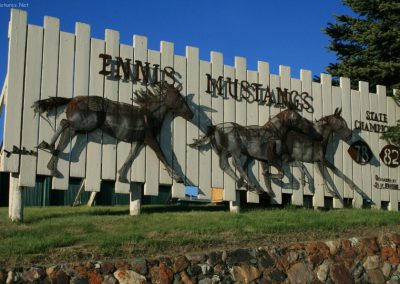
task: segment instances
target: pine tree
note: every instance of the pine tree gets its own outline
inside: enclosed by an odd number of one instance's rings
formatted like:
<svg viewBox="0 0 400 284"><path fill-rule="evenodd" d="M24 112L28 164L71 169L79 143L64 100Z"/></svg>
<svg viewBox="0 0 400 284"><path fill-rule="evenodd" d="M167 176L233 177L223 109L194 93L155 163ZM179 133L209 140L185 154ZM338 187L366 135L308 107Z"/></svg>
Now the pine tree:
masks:
<svg viewBox="0 0 400 284"><path fill-rule="evenodd" d="M400 89L400 0L342 0L344 4L348 6L355 12L356 16L340 15L335 15L336 23L328 23L324 31L327 35L331 37L330 44L327 48L336 53L337 62L329 64L327 70L334 78L341 77L347 77L351 78L353 84L353 88L357 88L357 81L365 81L369 82L371 87L378 85L384 85L388 87L388 94L391 94L393 89ZM400 144L400 120L395 127L390 128L390 131L384 135L384 138L389 140L393 143Z"/></svg>

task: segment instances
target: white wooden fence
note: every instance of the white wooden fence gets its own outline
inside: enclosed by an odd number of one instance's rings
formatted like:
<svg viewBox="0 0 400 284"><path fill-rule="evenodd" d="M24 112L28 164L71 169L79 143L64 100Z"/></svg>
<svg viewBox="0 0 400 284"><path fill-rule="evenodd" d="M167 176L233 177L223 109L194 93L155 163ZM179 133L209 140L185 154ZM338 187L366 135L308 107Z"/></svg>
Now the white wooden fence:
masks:
<svg viewBox="0 0 400 284"><path fill-rule="evenodd" d="M351 129L356 128L355 121L366 121L366 111L387 114L387 126L395 125L400 116L400 108L388 97L384 86L377 86L377 93L369 93L368 82L359 82L359 90L351 90L349 78L340 78L340 87L332 86L331 75L321 74L321 83L313 83L311 71L301 70L300 79L292 78L290 67L280 66L279 75L270 74L268 62L258 62L258 71L247 70L245 57L235 57L235 66L224 65L222 52L211 52L210 61L199 60L199 48L187 47L185 56L175 55L173 43L161 41L160 51L147 49L147 37L133 35L133 43L128 45L120 43L119 31L106 29L104 40L91 38L89 25L77 22L75 34L60 31L59 19L45 16L43 27L27 24L27 15L24 11L12 10L9 28L9 45L8 64L5 94L5 120L3 144L0 167L2 171L19 174L19 187L34 187L36 175L50 175L46 166L51 155L43 151L38 151L38 156L13 154L7 157L5 151L11 151L15 145L19 149L33 150L43 140L50 141L54 131L45 120L34 115L31 106L34 101L52 96L65 97L98 95L117 101L130 103L134 91L145 87L140 84L125 81L109 80L98 72L102 69L102 60L98 55L103 53L124 58L160 65L160 70L167 66L173 67L180 75L179 81L183 87L182 94L187 97L195 116L193 121L188 122L181 118L167 117L160 136L161 144L168 160L187 177L186 185L198 186L200 190L199 198L210 199L212 188L224 188L223 198L227 201L236 201L236 183L220 169L217 155L211 150L201 152L186 145L199 137L209 123L236 122L242 125L264 124L282 109L255 102L250 103L243 99L237 101L229 96L227 85L223 89L224 97L207 93L207 73L216 79L220 76L268 86L276 98L278 87L299 93L306 92L312 97L313 112L301 111L304 117L314 120L333 113L338 106L344 110L342 114ZM59 162L59 168L63 178L53 178L53 189L67 190L70 177L84 179L86 191L100 191L101 180L116 180L116 170L120 168L129 152L131 145L123 142L119 142L98 130L86 135L80 135L71 142ZM366 197L371 199L375 207L379 208L388 201L390 210L398 210L399 194L399 168L388 168L379 157L380 150L388 143L380 138L380 133L354 130L353 142L362 139L370 146L375 158L365 166L352 161L348 153L349 144L340 141L337 147L328 149L329 159L349 178L354 181ZM144 183L144 195L158 195L159 184L172 185L172 195L177 198L185 196L184 184L175 183L164 169L152 150L145 148L134 162L130 172L131 186L117 181L114 189L119 193L129 193L133 183ZM303 205L304 195L313 196L313 205L323 207L325 198L332 196L322 188L323 180L315 166L308 163L307 167L312 179L303 186L299 181L298 168L290 168L294 178L286 178L278 184L272 183L273 203L282 204L282 194L292 194L292 204ZM352 200L355 207L362 207L363 197L360 191L354 191L341 179L330 172L337 190L343 198ZM265 189L260 166L256 162L250 170L253 177ZM376 188L377 178L388 179L394 189ZM259 203L259 196L248 191L247 202ZM333 207L342 208L344 203L333 197ZM50 117L55 126L66 114L61 114L55 118Z"/></svg>

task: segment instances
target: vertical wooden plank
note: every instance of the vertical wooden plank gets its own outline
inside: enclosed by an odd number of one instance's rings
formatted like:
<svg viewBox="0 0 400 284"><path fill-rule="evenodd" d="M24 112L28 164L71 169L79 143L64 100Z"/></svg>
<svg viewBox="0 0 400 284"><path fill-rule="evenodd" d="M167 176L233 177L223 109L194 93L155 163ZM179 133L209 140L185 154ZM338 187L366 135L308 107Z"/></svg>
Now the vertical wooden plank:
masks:
<svg viewBox="0 0 400 284"><path fill-rule="evenodd" d="M87 155L86 166L85 191L92 191L99 192L101 187L102 151L102 133L100 129L88 133ZM104 76L98 73L102 68L103 60L98 55L105 52L105 41L92 38L91 41L90 75L89 94L91 96L97 96L104 97Z"/></svg>
<svg viewBox="0 0 400 284"><path fill-rule="evenodd" d="M39 117L37 116L33 118L34 114L31 107L35 101L40 100L40 91L41 73L43 38L43 28L38 26L28 25L27 47L26 56L24 94L23 121L22 126L22 136L21 147L24 147L28 150L35 150L35 148L38 144L38 139ZM35 187L36 175L36 156L32 155L22 155L21 158L20 173L18 181L20 187Z"/></svg>
<svg viewBox="0 0 400 284"><path fill-rule="evenodd" d="M360 139L358 131L355 129L356 125L355 126L355 121L360 121L361 117L361 96L360 92L355 90L351 90L351 111L352 123L348 125L353 129L353 134L352 139L350 143L356 142ZM347 152L348 148L344 150L345 161L351 161L352 163L353 181L358 188L361 189L363 188L363 179L362 168L366 166L361 165L357 163L351 158ZM363 197L359 191L354 191L353 196L353 200L352 204L354 208L361 208L363 204ZM343 108L343 113L345 110Z"/></svg>
<svg viewBox="0 0 400 284"><path fill-rule="evenodd" d="M199 127L203 133L200 135L204 135L207 131L208 127L212 125L211 116L211 98L210 94L206 93L207 87L207 78L206 74L210 74L211 70L211 64L208 62L200 60L199 85L200 83L199 102L200 106L203 107L204 111L202 111L201 116ZM201 151L199 157L199 187L200 191L199 198L202 199L211 199L211 150L211 149L207 151Z"/></svg>
<svg viewBox="0 0 400 284"><path fill-rule="evenodd" d="M311 102L312 108L307 110L303 108L302 116L312 122L314 122L314 116L315 108L313 99L312 94L312 75L311 71L300 69L301 90L302 94L307 93L311 98L309 102ZM314 164L310 163L304 163L304 165L311 177L311 180L307 180L307 183L302 187L304 195L313 195L315 191L314 178Z"/></svg>
<svg viewBox="0 0 400 284"><path fill-rule="evenodd" d="M316 208L320 207L324 207L324 200L325 192L323 185L325 181L322 176L318 169L318 165L314 165L314 186L315 190L313 198L313 206ZM322 86L318 83L312 82L312 94L313 100L314 116L313 114L314 119L320 119L323 115L323 107Z"/></svg>
<svg viewBox="0 0 400 284"><path fill-rule="evenodd" d="M280 88L281 88L283 92L287 91L289 95L291 88L291 71L290 67L281 65L279 66L280 82ZM293 190L291 185L291 181L288 177L288 174L293 174L293 168L294 167L290 166L290 173L285 169L286 174L285 175L282 180L282 193L291 194L293 194ZM279 111L283 111L285 107L283 105ZM292 203L293 201L293 195L292 197ZM285 164L284 167L286 166Z"/></svg>
<svg viewBox="0 0 400 284"><path fill-rule="evenodd" d="M339 170L343 172L343 142L339 136L334 134L331 141L332 145L333 146L337 145L338 146L333 148L333 160L334 164ZM341 198L333 198L333 208L343 208L344 187L344 183L343 179L336 175L334 175L334 184L340 197ZM338 109L342 109L342 89L336 86L332 86L332 110Z"/></svg>
<svg viewBox="0 0 400 284"><path fill-rule="evenodd" d="M157 196L159 192L160 170L160 162L154 151L150 147L146 147L146 164L145 162L146 172L145 170L146 179L145 177L146 182L144 186L144 195L150 195ZM155 64L160 65L160 58L161 56L159 51L148 50L148 61L152 67ZM163 133L161 132L159 140L161 144L162 142L161 136L162 137ZM151 68L152 73L153 68ZM164 126L165 124L167 122L164 122Z"/></svg>
<svg viewBox="0 0 400 284"><path fill-rule="evenodd" d="M172 124L173 116L170 112L165 118L161 131L160 136L160 145L165 155L167 161L172 165L172 155L173 143L172 139L173 135L173 122ZM162 41L160 47L161 53L161 71L166 67L174 67L174 44L170 42ZM165 167L160 161L160 184L172 185L172 179L165 168ZM172 83L172 79L167 79L167 83ZM166 75L162 74L163 78Z"/></svg>
<svg viewBox="0 0 400 284"><path fill-rule="evenodd" d="M118 101L124 103L131 104L132 88L132 83L129 79L127 80L121 79L119 83ZM118 141L117 148L117 172L121 168L129 154L131 149L131 143L127 143L122 141ZM132 46L121 44L120 47L120 56L125 63L127 59L133 60L133 50ZM122 183L118 181L118 175L115 185L115 192L120 193L129 194L131 189L130 183ZM128 180L130 179L130 169L127 174ZM133 68L130 65L129 68Z"/></svg>
<svg viewBox="0 0 400 284"><path fill-rule="evenodd" d="M103 132L102 147L102 180L115 180L116 174L116 139ZM116 64L111 64L111 69L112 73L105 78L104 89L104 97L111 100L116 101L118 100L118 80L114 77L116 73L114 68L117 68ZM112 55L112 58L119 56L119 32L114 30L106 29L105 33L106 47L106 54Z"/></svg>
<svg viewBox="0 0 400 284"><path fill-rule="evenodd" d="M215 88L214 91L211 95L211 106L213 110L211 114L211 119L214 126L224 121L224 104L223 95L221 96ZM212 152L211 158L212 160L212 166L211 170L212 180L212 187L224 188L224 174L219 165L219 157L214 150ZM221 53L212 51L210 55L211 61L211 75L213 79L217 80L221 75L223 78L223 54Z"/></svg>
<svg viewBox="0 0 400 284"><path fill-rule="evenodd" d="M193 143L193 139L198 139L199 135L199 130L198 126L200 122L199 107L199 96L200 98L199 89L199 49L194 47L186 46L187 72L187 93L188 103L195 115L192 121L187 123L187 144ZM190 184L197 186L199 185L199 151L188 146L186 146L186 175L187 179L186 184L192 183Z"/></svg>
<svg viewBox="0 0 400 284"><path fill-rule="evenodd" d="M256 100L255 86L253 86L248 89L248 93L244 95L249 97L246 108L247 115L246 116L246 122L247 126L254 125L258 125L259 117L259 113L258 104ZM254 178L257 184L259 180L259 170L258 166L259 166L258 162L254 162L253 166L250 165L248 171L248 175L251 179ZM256 71L252 71L248 70L247 73L247 80L250 84L250 85L254 84L258 84L258 74ZM259 203L259 196L256 192L247 191L247 203Z"/></svg>
<svg viewBox="0 0 400 284"><path fill-rule="evenodd" d="M131 181L145 183L145 173L146 155L147 149L142 149L132 164L131 171ZM147 38L139 35L133 35L134 56L134 60L142 61L142 63L147 62L148 57L147 42ZM133 92L134 92L140 89L145 89L146 87L141 85L135 82L133 85L132 99L134 95Z"/></svg>
<svg viewBox="0 0 400 284"><path fill-rule="evenodd" d="M246 102L242 97L242 89L240 86L242 81L247 79L246 78L246 68L247 70L246 63L246 58L240 57L235 57L235 64L236 74L235 74L239 84L238 89L240 92L238 95L239 97L236 103L236 123L237 123L244 126L247 124L247 113Z"/></svg>
<svg viewBox="0 0 400 284"><path fill-rule="evenodd" d="M372 190L372 197L373 207L377 209L381 209L381 193L384 189L377 188L375 183L376 181L376 176L380 174L380 168L383 164L380 160L379 156L380 150L379 146L380 134L372 131L374 130L370 130L370 147L374 156L371 162L371 174L368 176L371 178ZM370 100L369 111L377 113L379 112L379 104L378 95L375 93L369 93ZM367 123L372 122L364 118Z"/></svg>
<svg viewBox="0 0 400 284"><path fill-rule="evenodd" d="M323 100L322 117L333 114L332 101L332 79L331 75L322 73L321 76L322 94ZM325 156L330 162L333 162L334 150L332 146L332 142L333 136L331 136L328 142L328 144ZM334 180L334 176L332 172L328 169L328 176L329 174L331 180L333 181ZM325 184L332 190L335 191L335 188L332 188L332 185L329 184L327 180L325 180ZM325 196L332 197L331 193L325 190Z"/></svg>
<svg viewBox="0 0 400 284"><path fill-rule="evenodd" d="M388 97L386 97L387 105L387 110L388 126L395 126L396 124L396 108L398 108L396 104L392 98ZM398 190L394 189L390 189L390 193L389 191L390 197L389 210L394 211L398 211L398 204L399 200L398 195ZM395 168L389 168L389 177L396 182L393 183L398 185L396 186L399 186L399 167Z"/></svg>
<svg viewBox="0 0 400 284"><path fill-rule="evenodd" d="M377 85L378 105L379 114L386 114L388 117L390 114L387 110L387 104L386 87L381 85ZM386 164L382 162L379 157L377 157L380 161L379 172L379 176L382 178L389 178L389 168ZM390 190L384 187L381 191L381 201L390 201ZM380 153L384 146L388 144L386 140L382 139L379 137L379 149L378 147L379 153ZM383 125L387 124L384 122L374 122ZM381 133L378 133L380 137Z"/></svg>
<svg viewBox="0 0 400 284"><path fill-rule="evenodd" d="M57 97L73 98L73 77L75 42L75 35L68 33L60 32L59 56L58 69L58 76ZM52 183L52 189L68 190L70 170L69 155L70 149L69 144L59 155L58 170L62 175L59 177L54 177ZM63 112L61 108L57 113L63 113L56 117L56 131L60 126L60 121L66 117L65 112Z"/></svg>
<svg viewBox="0 0 400 284"><path fill-rule="evenodd" d="M260 93L260 101L263 101L265 99L267 90L270 86L270 70L269 63L260 61L258 61L258 84L262 85ZM270 112L271 106L267 103L260 103L259 101L258 108L259 108L258 123L260 126L264 125L269 121L270 117ZM267 186L265 182L266 180L263 174L263 170L259 162L259 182L264 191L267 192L270 185Z"/></svg>
<svg viewBox="0 0 400 284"><path fill-rule="evenodd" d="M352 100L350 80L349 78L340 77L340 85L342 96L342 105L341 103L342 111L342 116L345 120L349 128L352 129L352 124L354 120L352 117ZM346 143L341 141L342 146L343 174L351 180L353 180L353 160L349 156L347 152L349 145L354 141L352 137L352 140ZM344 192L343 198L354 198L354 192L346 182L344 182ZM359 103L358 106L359 109Z"/></svg>
<svg viewBox="0 0 400 284"><path fill-rule="evenodd" d="M300 180L301 174L300 169L297 167L292 167L292 173L293 175L291 183L292 191L292 204L298 206L302 206L303 204L303 187ZM302 89L301 80L291 78L291 86L290 93L294 95L293 96L297 93L297 94L301 94ZM299 111L300 115L302 115L302 111Z"/></svg>
<svg viewBox="0 0 400 284"><path fill-rule="evenodd" d="M13 145L20 147L22 114L23 96L23 85L24 79L25 57L27 22L27 13L21 10L11 9L11 18L9 24L9 46L7 72L7 88L5 96L6 103L5 112L5 117L3 137L3 150L13 151ZM19 170L19 155L14 154L9 157L6 155L1 155L1 163L3 171L17 173Z"/></svg>
<svg viewBox="0 0 400 284"><path fill-rule="evenodd" d="M74 84L73 82L74 89L73 96L89 96L89 76L90 54L90 25L82 23L76 23L75 30L76 39L75 46L75 61ZM85 177L87 148L87 133L78 135L74 138L71 144L72 145L70 169L70 176L74 177L83 178Z"/></svg>
<svg viewBox="0 0 400 284"><path fill-rule="evenodd" d="M228 83L226 83L224 87L224 112L223 110L224 118L224 122L235 122L235 107L236 103L234 98L230 95ZM223 199L226 201L236 201L236 184L235 180L225 173L224 174L224 186ZM234 91L235 77L235 70L233 67L225 65L224 68L224 78L230 78L232 83L231 84L231 89L233 96L235 95Z"/></svg>
<svg viewBox="0 0 400 284"><path fill-rule="evenodd" d="M186 177L186 121L184 118L176 116L173 121L173 146L174 152L173 167L177 172L182 174L182 178ZM186 57L174 55L174 68L178 75L178 82L182 84L181 94L186 98L187 83L186 72ZM172 196L175 198L185 198L185 183L177 183L173 179L172 188Z"/></svg>
<svg viewBox="0 0 400 284"><path fill-rule="evenodd" d="M389 171L389 176L393 179L394 179L396 184L397 184L398 189L396 190L391 190L390 193L390 200L389 209L393 211L399 211L400 191L400 178L399 167L395 168L390 168ZM388 118L388 122L389 126L395 126L396 124L400 119L400 106L394 102L393 98L391 98L387 97ZM395 89L393 91L393 95L400 91Z"/></svg>
<svg viewBox="0 0 400 284"><path fill-rule="evenodd" d="M367 82L359 81L359 87L361 103L361 115L360 120L365 122L366 118L366 112L370 110L369 84ZM363 192L368 196L371 201L372 199L372 187L371 166L371 162L361 167L362 169L363 183L362 188ZM359 134L364 141L368 144L371 149L370 132L364 130L360 130Z"/></svg>
<svg viewBox="0 0 400 284"><path fill-rule="evenodd" d="M46 99L55 95L56 97L57 89L58 54L59 50L59 19L46 16L44 19L44 39L42 71L41 96L41 99ZM50 124L42 118L40 119L39 130L39 142L44 141L50 142L50 141L55 131L51 128L55 126L55 120L54 116L50 116L48 121L51 121L52 125L48 125ZM51 157L51 154L43 150L39 150L38 153L37 174L44 175L50 175L50 171L47 169L47 165Z"/></svg>
<svg viewBox="0 0 400 284"><path fill-rule="evenodd" d="M273 179L271 181L271 188L274 194L274 198L271 198L271 203L274 204L282 204L282 195L281 180ZM270 87L271 95L274 99L274 102L278 102L278 95L277 88L280 87L280 78L279 76L274 74L270 74ZM271 118L280 113L280 108L273 105L272 105L270 109L270 116ZM277 171L275 167L270 167L269 172L272 173L277 173Z"/></svg>

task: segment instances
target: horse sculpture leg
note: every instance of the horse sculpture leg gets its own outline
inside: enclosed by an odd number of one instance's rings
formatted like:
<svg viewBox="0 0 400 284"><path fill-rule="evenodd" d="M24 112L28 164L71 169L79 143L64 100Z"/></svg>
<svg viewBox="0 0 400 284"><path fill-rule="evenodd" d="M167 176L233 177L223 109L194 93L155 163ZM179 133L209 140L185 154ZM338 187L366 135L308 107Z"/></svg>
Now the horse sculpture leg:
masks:
<svg viewBox="0 0 400 284"><path fill-rule="evenodd" d="M157 139L152 135L147 135L144 142L147 145L155 152L158 158L164 165L170 176L178 183L182 183L183 181L179 176L175 174L173 169L172 168L168 163L162 150L158 143Z"/></svg>
<svg viewBox="0 0 400 284"><path fill-rule="evenodd" d="M126 160L118 172L119 176L118 181L124 183L129 183L127 176L128 171L132 164L132 163L144 145L142 142L135 142L137 143L133 143L131 150Z"/></svg>
<svg viewBox="0 0 400 284"><path fill-rule="evenodd" d="M52 151L52 156L49 162L48 163L47 168L51 171L51 175L56 176L56 177L61 175L60 174L57 168L58 158L59 153L64 150L70 141L75 135L76 134L76 130L70 127L65 127L63 132L62 133L61 137L56 149ZM65 122L69 122L66 119Z"/></svg>
<svg viewBox="0 0 400 284"><path fill-rule="evenodd" d="M219 157L219 160L220 168L232 178L238 183L238 187L240 188L242 186L239 186L239 181L242 180L243 182L243 179L239 179L229 164L228 159L228 153L225 151L220 152L222 153L218 153Z"/></svg>
<svg viewBox="0 0 400 284"><path fill-rule="evenodd" d="M324 167L324 162L317 162L318 168L323 178L324 182L324 189L325 189L329 192L336 198L342 199L336 191L332 190L327 186L326 182L329 180L332 185L334 183L329 175L327 170L325 166Z"/></svg>
<svg viewBox="0 0 400 284"><path fill-rule="evenodd" d="M234 155L232 154L233 161L235 166L238 170L242 179L243 179L248 183L249 187L258 193L262 193L260 191L254 183L250 181L250 180L246 173L241 164L240 157L239 155Z"/></svg>
<svg viewBox="0 0 400 284"><path fill-rule="evenodd" d="M53 136L49 144L45 141L43 141L36 147L39 149L45 149L50 150L50 151L52 154L55 149L55 144L57 140L63 131L70 125L68 120L64 119L62 119L58 128L56 132Z"/></svg>

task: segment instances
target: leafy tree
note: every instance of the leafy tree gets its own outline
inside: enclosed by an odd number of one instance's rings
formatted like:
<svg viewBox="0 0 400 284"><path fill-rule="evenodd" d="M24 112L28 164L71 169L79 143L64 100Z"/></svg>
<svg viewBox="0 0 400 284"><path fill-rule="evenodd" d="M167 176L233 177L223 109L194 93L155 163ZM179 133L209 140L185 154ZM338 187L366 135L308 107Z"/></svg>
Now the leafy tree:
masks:
<svg viewBox="0 0 400 284"><path fill-rule="evenodd" d="M400 88L400 0L342 0L344 4L350 7L356 15L355 16L343 15L335 15L336 22L328 24L324 31L327 35L331 37L330 44L327 48L336 53L337 58L337 62L329 64L327 70L334 78L341 77L348 77L352 79L353 88L357 88L357 81L365 81L369 82L371 87L378 85L384 85L388 87L388 94L392 94L392 90ZM384 138L389 140L393 143L400 144L400 120L396 126L391 128L389 132L384 135ZM398 97L396 102L399 103Z"/></svg>

